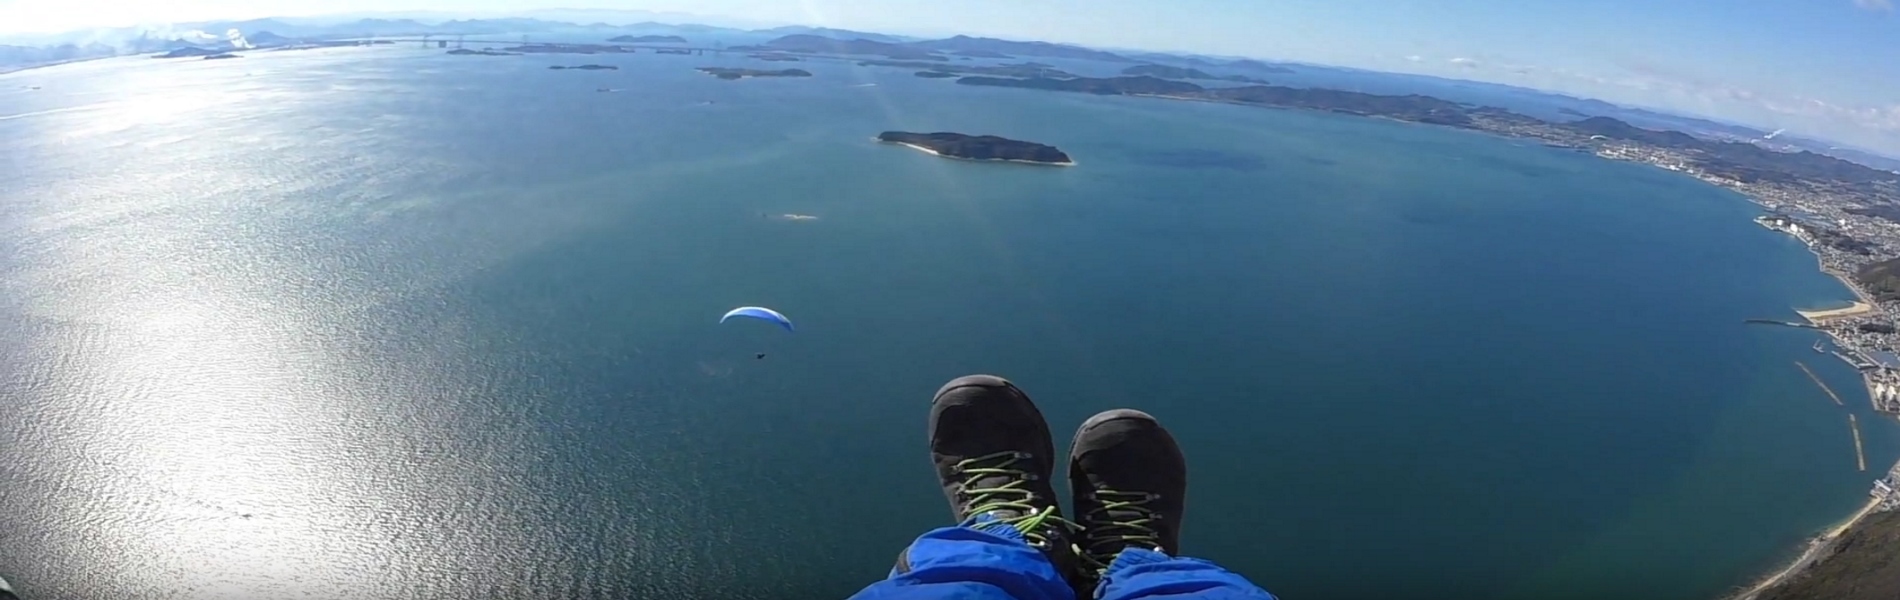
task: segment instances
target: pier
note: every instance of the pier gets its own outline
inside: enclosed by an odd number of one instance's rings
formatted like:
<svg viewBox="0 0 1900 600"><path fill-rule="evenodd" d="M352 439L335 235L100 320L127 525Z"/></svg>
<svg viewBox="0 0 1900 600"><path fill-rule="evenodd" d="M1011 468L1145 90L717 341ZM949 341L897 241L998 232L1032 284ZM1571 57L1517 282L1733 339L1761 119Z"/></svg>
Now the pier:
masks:
<svg viewBox="0 0 1900 600"><path fill-rule="evenodd" d="M1857 460L1858 470L1864 473L1867 469L1862 440L1855 415L1850 413L1848 416L1853 437Z"/></svg>
<svg viewBox="0 0 1900 600"><path fill-rule="evenodd" d="M1803 363L1795 360L1795 364L1832 399L1835 404L1844 407L1844 403L1838 395L1826 384L1808 367Z"/></svg>
<svg viewBox="0 0 1900 600"><path fill-rule="evenodd" d="M1803 323L1784 321L1769 319L1745 319L1744 324L1779 325L1783 326L1810 329L1819 329L1819 327L1810 323Z"/></svg>

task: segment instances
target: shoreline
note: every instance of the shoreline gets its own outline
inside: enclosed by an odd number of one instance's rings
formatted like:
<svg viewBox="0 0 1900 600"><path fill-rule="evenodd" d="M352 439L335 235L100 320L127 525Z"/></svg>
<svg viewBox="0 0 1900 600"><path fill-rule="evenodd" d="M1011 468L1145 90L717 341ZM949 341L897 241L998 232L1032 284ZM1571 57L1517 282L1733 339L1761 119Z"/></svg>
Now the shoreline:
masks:
<svg viewBox="0 0 1900 600"><path fill-rule="evenodd" d="M1869 303L1856 300L1850 306L1836 309L1814 310L1804 310L1796 309L1795 312L1812 323L1819 324L1829 320L1850 317L1859 316L1877 311L1877 307Z"/></svg>
<svg viewBox="0 0 1900 600"><path fill-rule="evenodd" d="M1745 590L1725 596L1725 600L1754 600L1763 592L1804 571L1818 562L1819 554L1832 548L1833 544L1853 526L1870 515L1875 513L1882 503L1882 499L1874 498L1859 510L1837 525L1810 539L1806 543L1807 548L1784 568L1750 586Z"/></svg>
<svg viewBox="0 0 1900 600"><path fill-rule="evenodd" d="M1056 167L1072 167L1079 164L1072 159L1066 162L1048 162L1011 159L989 159L962 157L943 154L930 148L906 142L889 142L874 137L873 139L881 143L892 144L906 147L935 156L949 159L962 160L974 162L997 162Z"/></svg>

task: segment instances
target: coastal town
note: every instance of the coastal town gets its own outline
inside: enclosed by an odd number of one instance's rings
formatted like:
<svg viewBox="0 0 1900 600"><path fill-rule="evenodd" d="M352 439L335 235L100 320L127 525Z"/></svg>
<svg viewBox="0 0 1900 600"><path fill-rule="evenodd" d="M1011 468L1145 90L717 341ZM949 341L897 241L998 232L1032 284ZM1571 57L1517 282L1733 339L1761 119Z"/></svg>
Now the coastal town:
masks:
<svg viewBox="0 0 1900 600"><path fill-rule="evenodd" d="M1510 137L1539 140L1548 146L1586 152L1605 159L1638 162L1689 175L1707 183L1734 190L1766 211L1754 221L1761 226L1799 238L1816 257L1818 269L1840 280L1856 297L1847 307L1796 311L1802 322L1752 319L1748 322L1776 324L1814 329L1826 337L1813 346L1815 353L1844 361L1859 372L1874 411L1900 418L1900 332L1896 331L1896 315L1900 315L1900 272L1900 179L1887 171L1845 169L1847 177L1813 176L1808 163L1777 172L1737 167L1704 150L1713 146L1733 147L1747 142L1683 141L1666 137L1673 132L1590 132L1597 128L1560 125L1504 112L1474 111L1467 127ZM1869 539L1886 539L1875 515L1900 511L1900 462L1875 475L1866 504L1846 520L1809 539L1802 551L1782 568L1727 596L1728 600L1780 599L1788 588L1827 580L1808 575L1826 561L1880 561L1890 549ZM1868 471L1858 422L1850 411L1848 418L1860 470ZM1845 406L1844 399L1800 360L1795 364L1836 403ZM1840 558L1858 544L1860 556Z"/></svg>
<svg viewBox="0 0 1900 600"><path fill-rule="evenodd" d="M1896 315L1900 315L1900 300L1877 298L1860 276L1872 266L1900 255L1900 223L1881 215L1879 208L1900 203L1900 194L1892 189L1863 189L1832 182L1821 182L1799 179L1792 181L1742 181L1700 168L1695 157L1684 151L1600 136L1580 136L1565 130L1557 135L1532 135L1551 145L1587 150L1605 159L1641 162L1672 171L1681 172L1708 183L1735 190L1768 212L1755 221L1767 228L1792 235L1808 245L1822 271L1840 280L1857 297L1849 306L1824 310L1796 310L1806 324L1827 336L1828 343L1815 345L1815 350L1848 363L1861 373L1873 409L1900 418L1900 331L1895 330ZM1900 464L1895 464L1871 490L1885 511L1900 507Z"/></svg>

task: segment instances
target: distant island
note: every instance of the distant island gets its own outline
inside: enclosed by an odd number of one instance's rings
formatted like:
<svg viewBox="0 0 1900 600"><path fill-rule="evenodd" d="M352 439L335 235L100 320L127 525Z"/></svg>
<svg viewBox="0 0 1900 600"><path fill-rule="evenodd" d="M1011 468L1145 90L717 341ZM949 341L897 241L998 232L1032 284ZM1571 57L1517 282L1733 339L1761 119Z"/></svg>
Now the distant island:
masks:
<svg viewBox="0 0 1900 600"><path fill-rule="evenodd" d="M683 37L671 35L622 35L607 39L608 42L619 43L659 43L686 44L690 42Z"/></svg>
<svg viewBox="0 0 1900 600"><path fill-rule="evenodd" d="M450 50L446 53L450 55L467 56L517 56L521 54L519 53L500 51L484 49L480 50L462 49L461 48Z"/></svg>
<svg viewBox="0 0 1900 600"><path fill-rule="evenodd" d="M882 142L899 144L939 156L971 160L1018 162L1031 164L1069 166L1075 163L1068 155L1054 146L987 135L976 136L950 132L918 133L894 131L887 131L878 135L877 139Z"/></svg>
<svg viewBox="0 0 1900 600"><path fill-rule="evenodd" d="M164 53L153 55L152 58L164 59L169 58L204 57L226 54L226 50L204 48L192 46L178 48Z"/></svg>
<svg viewBox="0 0 1900 600"><path fill-rule="evenodd" d="M772 51L824 54L878 55L898 59L947 61L949 59L930 50L905 44L863 39L843 40L811 34L793 34L774 39L758 46L734 46L732 50L757 52Z"/></svg>
<svg viewBox="0 0 1900 600"><path fill-rule="evenodd" d="M1061 78L1044 77L1013 78L973 76L959 79L957 83L967 85L1026 88L1053 91L1079 92L1103 95L1148 95L1185 97L1206 91L1199 85L1147 76L1133 77L1096 78L1081 77Z"/></svg>
<svg viewBox="0 0 1900 600"><path fill-rule="evenodd" d="M995 65L967 65L947 64L919 61L868 60L859 62L859 66L878 66L925 70L952 73L986 75L1021 78L1073 78L1077 76L1040 63L1022 63Z"/></svg>
<svg viewBox="0 0 1900 600"><path fill-rule="evenodd" d="M222 53L218 54L214 54L203 57L203 60L217 60L241 58L241 55L226 53Z"/></svg>
<svg viewBox="0 0 1900 600"><path fill-rule="evenodd" d="M804 59L794 56L777 53L759 53L750 55L753 59L771 62L799 62Z"/></svg>
<svg viewBox="0 0 1900 600"><path fill-rule="evenodd" d="M934 78L938 79L945 78L955 78L959 76L955 73L940 71L919 71L913 74L921 78Z"/></svg>
<svg viewBox="0 0 1900 600"><path fill-rule="evenodd" d="M734 80L751 77L809 77L813 75L809 72L799 69L767 70L740 68L714 67L701 67L696 70L712 75L721 79Z"/></svg>
<svg viewBox="0 0 1900 600"><path fill-rule="evenodd" d="M1135 76L1148 76L1169 79L1192 79L1230 81L1247 83L1266 84L1267 81L1250 77L1238 75L1221 76L1208 73L1198 69L1152 64L1147 64L1128 67L1122 71L1122 75Z"/></svg>
<svg viewBox="0 0 1900 600"><path fill-rule="evenodd" d="M573 67L557 65L547 67L552 70L563 70L567 69L580 70L618 70L619 66L594 64L586 64Z"/></svg>
<svg viewBox="0 0 1900 600"><path fill-rule="evenodd" d="M663 48L655 49L655 53L659 54L678 55L691 55L695 53L691 50L685 49Z"/></svg>

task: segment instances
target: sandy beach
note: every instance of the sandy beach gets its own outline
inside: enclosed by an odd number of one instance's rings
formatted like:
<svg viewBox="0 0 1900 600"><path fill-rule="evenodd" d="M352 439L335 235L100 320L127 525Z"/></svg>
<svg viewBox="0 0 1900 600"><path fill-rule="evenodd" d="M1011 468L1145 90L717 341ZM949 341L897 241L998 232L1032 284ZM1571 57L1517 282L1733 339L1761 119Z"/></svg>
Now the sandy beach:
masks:
<svg viewBox="0 0 1900 600"><path fill-rule="evenodd" d="M1876 307L1866 302L1856 300L1852 305L1843 308L1823 310L1795 310L1799 315L1814 323L1820 323L1829 320L1863 315L1875 311Z"/></svg>

